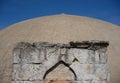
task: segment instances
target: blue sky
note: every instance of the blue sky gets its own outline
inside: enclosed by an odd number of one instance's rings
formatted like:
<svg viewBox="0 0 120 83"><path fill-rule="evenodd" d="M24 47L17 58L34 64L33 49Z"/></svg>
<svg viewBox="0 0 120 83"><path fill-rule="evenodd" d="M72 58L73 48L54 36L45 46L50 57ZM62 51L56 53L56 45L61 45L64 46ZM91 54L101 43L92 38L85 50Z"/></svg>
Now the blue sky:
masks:
<svg viewBox="0 0 120 83"><path fill-rule="evenodd" d="M120 0L0 0L0 29L2 29L8 26L24 20L37 17L51 15L64 13L67 14L77 15L90 17L99 19L115 24L120 26Z"/></svg>

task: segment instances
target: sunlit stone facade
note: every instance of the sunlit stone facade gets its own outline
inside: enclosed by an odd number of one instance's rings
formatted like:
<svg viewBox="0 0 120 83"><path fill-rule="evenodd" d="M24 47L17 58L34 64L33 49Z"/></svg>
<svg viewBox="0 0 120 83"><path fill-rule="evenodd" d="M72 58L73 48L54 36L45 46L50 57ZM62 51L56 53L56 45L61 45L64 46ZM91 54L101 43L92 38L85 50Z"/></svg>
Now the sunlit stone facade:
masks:
<svg viewBox="0 0 120 83"><path fill-rule="evenodd" d="M62 43L54 44L46 42L36 42L32 44L31 43L23 42L18 43L15 47L13 51L13 64L12 79L12 83L109 83L109 75L107 63L107 47L109 44L108 42L102 41L84 41L80 42L71 42L67 44L60 44Z"/></svg>

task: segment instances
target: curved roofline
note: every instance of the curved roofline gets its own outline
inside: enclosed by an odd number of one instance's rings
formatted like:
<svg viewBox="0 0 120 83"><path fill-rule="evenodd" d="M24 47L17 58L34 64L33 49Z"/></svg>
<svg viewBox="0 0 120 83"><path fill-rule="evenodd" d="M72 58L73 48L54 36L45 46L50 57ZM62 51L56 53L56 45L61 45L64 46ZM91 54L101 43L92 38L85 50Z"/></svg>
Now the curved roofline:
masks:
<svg viewBox="0 0 120 83"><path fill-rule="evenodd" d="M50 15L46 16L48 15L45 16L35 17L21 21L14 24L10 25L9 26L4 28L5 29L0 30L1 31L9 28L10 27L23 23L31 21L36 19L40 19L49 17L60 16L66 16L79 17L86 19L90 19L93 20L91 19L98 21L109 24L119 27L120 27L120 26L116 25L106 21L99 19L91 17L86 16L82 16L70 14L66 14L62 13L63 14L58 14Z"/></svg>

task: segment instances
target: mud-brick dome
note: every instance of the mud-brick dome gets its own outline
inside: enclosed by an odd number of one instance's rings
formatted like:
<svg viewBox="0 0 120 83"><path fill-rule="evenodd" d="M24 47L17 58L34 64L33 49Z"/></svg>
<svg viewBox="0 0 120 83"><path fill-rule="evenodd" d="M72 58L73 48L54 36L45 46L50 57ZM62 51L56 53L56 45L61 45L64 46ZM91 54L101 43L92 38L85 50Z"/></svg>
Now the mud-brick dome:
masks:
<svg viewBox="0 0 120 83"><path fill-rule="evenodd" d="M120 61L119 62L120 56L120 27L106 22L91 18L80 16L69 15L61 14L62 15L57 15L41 17L36 18L17 23L5 29L0 31L0 83L10 83L11 79L12 63L12 51L17 42L23 42L43 42L45 41L55 43L67 43L70 41L81 41L92 40L109 41L110 45L108 49L109 66L111 77L111 83L119 83L120 81L120 65L119 67Z"/></svg>

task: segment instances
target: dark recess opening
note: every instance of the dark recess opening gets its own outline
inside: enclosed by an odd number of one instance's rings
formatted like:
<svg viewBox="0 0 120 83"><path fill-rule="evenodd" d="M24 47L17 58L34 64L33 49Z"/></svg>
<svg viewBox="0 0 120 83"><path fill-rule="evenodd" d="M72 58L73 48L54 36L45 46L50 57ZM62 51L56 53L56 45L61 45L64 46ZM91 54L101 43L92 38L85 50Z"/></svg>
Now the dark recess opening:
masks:
<svg viewBox="0 0 120 83"><path fill-rule="evenodd" d="M67 67L68 67L71 72L73 73L75 78L73 79L76 80L77 80L77 78L76 74L73 69L68 65L70 64L68 64L63 61L60 61L57 63L49 69L47 70L43 77L43 80L45 80L46 76L53 70L58 66L61 64L63 64Z"/></svg>

